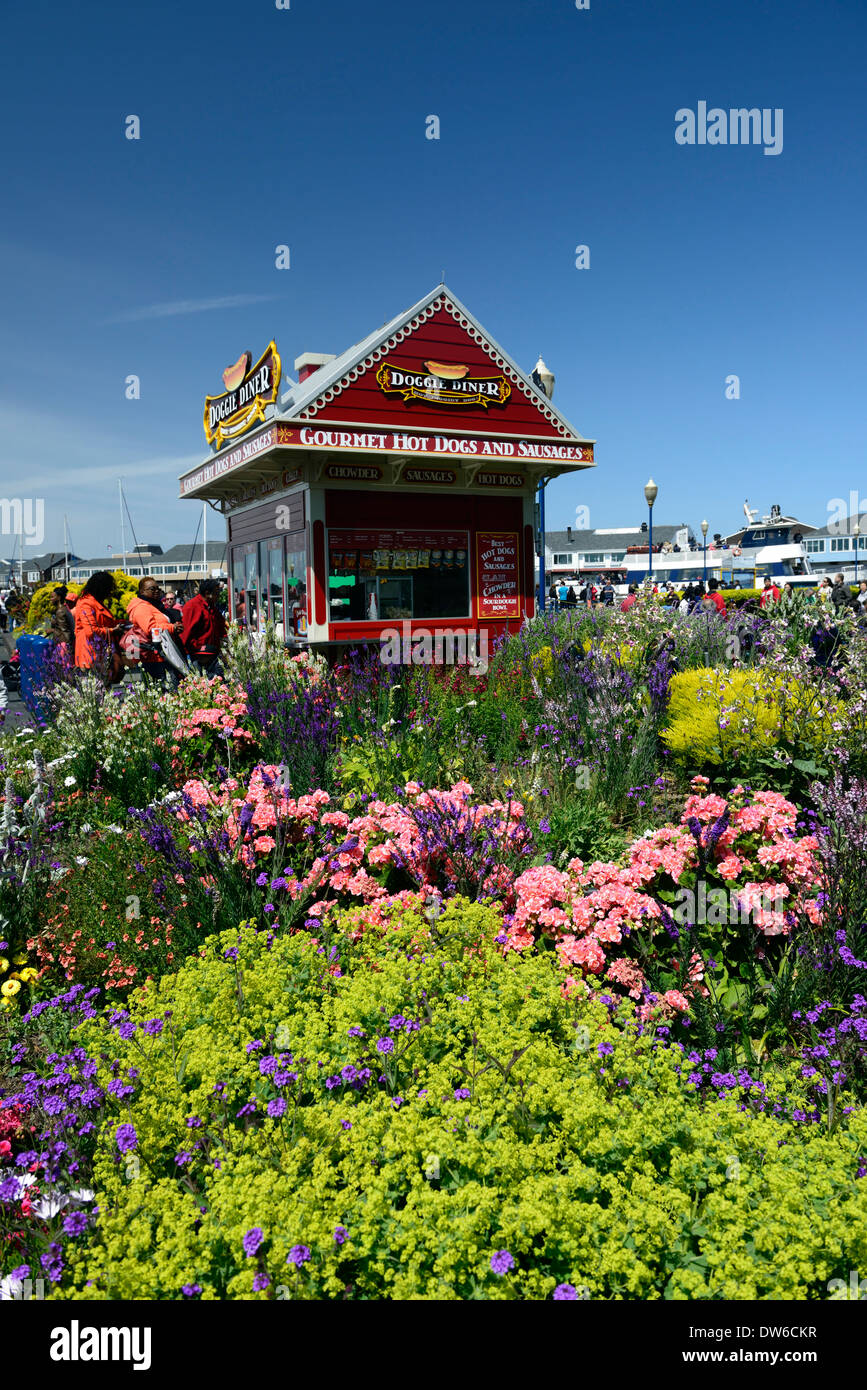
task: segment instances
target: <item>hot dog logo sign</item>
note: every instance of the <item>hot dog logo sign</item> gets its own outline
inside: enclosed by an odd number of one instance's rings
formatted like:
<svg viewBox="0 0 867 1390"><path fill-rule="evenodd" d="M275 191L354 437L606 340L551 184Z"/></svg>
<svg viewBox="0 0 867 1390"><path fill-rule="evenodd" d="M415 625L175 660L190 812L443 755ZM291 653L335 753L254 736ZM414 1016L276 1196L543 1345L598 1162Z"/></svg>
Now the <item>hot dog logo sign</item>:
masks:
<svg viewBox="0 0 867 1390"><path fill-rule="evenodd" d="M425 400L430 403L463 406L503 405L511 394L511 387L505 376L481 377L470 376L470 368L465 365L444 363L430 360L423 363L424 370L418 373L385 361L379 369L376 378L385 395L401 395L407 404L413 399Z"/></svg>
<svg viewBox="0 0 867 1390"><path fill-rule="evenodd" d="M275 403L281 377L281 360L273 340L256 363L252 366L252 353L244 352L235 363L226 368L222 374L225 391L217 396L206 396L203 420L206 439L220 448L225 440L237 437L257 422L265 420L265 406Z"/></svg>

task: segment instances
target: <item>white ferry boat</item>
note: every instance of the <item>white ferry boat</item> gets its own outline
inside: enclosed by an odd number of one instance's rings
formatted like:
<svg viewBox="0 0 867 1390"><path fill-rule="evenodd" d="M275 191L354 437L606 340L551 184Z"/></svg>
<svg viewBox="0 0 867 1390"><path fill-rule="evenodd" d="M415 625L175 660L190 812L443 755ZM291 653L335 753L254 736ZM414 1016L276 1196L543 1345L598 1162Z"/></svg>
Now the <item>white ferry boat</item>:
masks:
<svg viewBox="0 0 867 1390"><path fill-rule="evenodd" d="M725 588L762 588L765 577L771 576L780 586L789 582L795 587L816 587L820 578L812 569L809 552L805 549L803 532L814 530L792 517L784 516L776 505L762 518L745 504L748 524L738 533L694 550L676 550L668 543L652 555L652 574L655 582L670 581L678 585L714 578ZM647 548L637 553L626 553L627 583L641 583L647 579L649 566Z"/></svg>

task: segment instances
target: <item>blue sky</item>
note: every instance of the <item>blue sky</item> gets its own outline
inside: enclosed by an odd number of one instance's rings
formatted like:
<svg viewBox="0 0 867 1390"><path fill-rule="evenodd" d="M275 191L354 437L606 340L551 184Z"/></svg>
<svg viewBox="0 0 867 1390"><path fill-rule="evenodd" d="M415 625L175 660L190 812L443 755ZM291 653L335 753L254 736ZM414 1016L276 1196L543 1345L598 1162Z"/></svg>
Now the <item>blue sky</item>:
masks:
<svg viewBox="0 0 867 1390"><path fill-rule="evenodd" d="M288 367L302 351L339 352L445 280L506 350L530 370L540 350L556 375L555 404L597 447L598 468L549 487L548 526L563 527L586 505L594 526L626 525L644 518L643 484L651 473L659 486L656 520L734 529L745 496L763 511L773 502L821 525L831 498L867 489L861 413L867 328L864 260L867 18L863 0L659 0L593 0L587 12L567 0L469 0L460 7L352 0L292 0L288 11L262 0L66 6L55 3L6 10L0 88L4 136L0 271L0 484L4 496L45 497L46 548L61 547L65 512L74 550L88 556L121 546L116 479L122 476L139 541L192 541L199 509L177 499L177 474L206 456L201 402L245 347L257 355L273 335ZM675 111L707 106L783 108L783 153L770 157L758 146L676 144ZM141 400L124 399L126 375L141 377ZM127 115L141 117L141 140L123 138ZM291 269L276 270L274 247L290 245ZM440 116L441 140L425 139L427 115ZM575 269L576 245L590 246L590 270ZM740 377L740 400L725 399L727 375Z"/></svg>

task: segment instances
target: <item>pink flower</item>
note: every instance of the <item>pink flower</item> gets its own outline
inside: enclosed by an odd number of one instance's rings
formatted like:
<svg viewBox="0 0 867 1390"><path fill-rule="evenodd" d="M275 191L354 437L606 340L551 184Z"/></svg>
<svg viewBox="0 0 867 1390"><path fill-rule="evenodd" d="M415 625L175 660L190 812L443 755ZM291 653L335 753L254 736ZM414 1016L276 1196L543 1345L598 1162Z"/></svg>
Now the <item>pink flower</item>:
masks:
<svg viewBox="0 0 867 1390"><path fill-rule="evenodd" d="M673 989L668 991L663 995L663 999L667 1005L680 1012L686 1014L690 1013L690 1006L688 1001L680 991Z"/></svg>

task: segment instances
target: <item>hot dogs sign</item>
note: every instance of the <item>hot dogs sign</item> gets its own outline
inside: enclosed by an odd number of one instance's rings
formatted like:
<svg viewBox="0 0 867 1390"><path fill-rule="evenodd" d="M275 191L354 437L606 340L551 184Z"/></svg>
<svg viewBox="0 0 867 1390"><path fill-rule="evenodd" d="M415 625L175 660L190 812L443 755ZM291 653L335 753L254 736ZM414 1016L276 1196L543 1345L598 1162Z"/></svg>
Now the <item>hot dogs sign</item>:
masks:
<svg viewBox="0 0 867 1390"><path fill-rule="evenodd" d="M218 450L225 440L236 438L257 422L265 420L265 406L275 403L281 377L281 360L273 340L253 367L251 352L242 353L238 360L223 371L222 376L226 390L220 396L206 396L203 420L205 433L209 443L215 442Z"/></svg>
<svg viewBox="0 0 867 1390"><path fill-rule="evenodd" d="M478 614L480 618L496 619L520 617L520 603L519 538L517 533L491 532L478 532L476 537L477 551Z"/></svg>
<svg viewBox="0 0 867 1390"><path fill-rule="evenodd" d="M505 376L481 377L470 377L470 369L466 365L443 363L431 360L423 363L424 371L414 372L385 361L379 369L376 378L385 395L401 394L406 403L415 398L436 404L485 407L504 404L511 393L511 387Z"/></svg>

